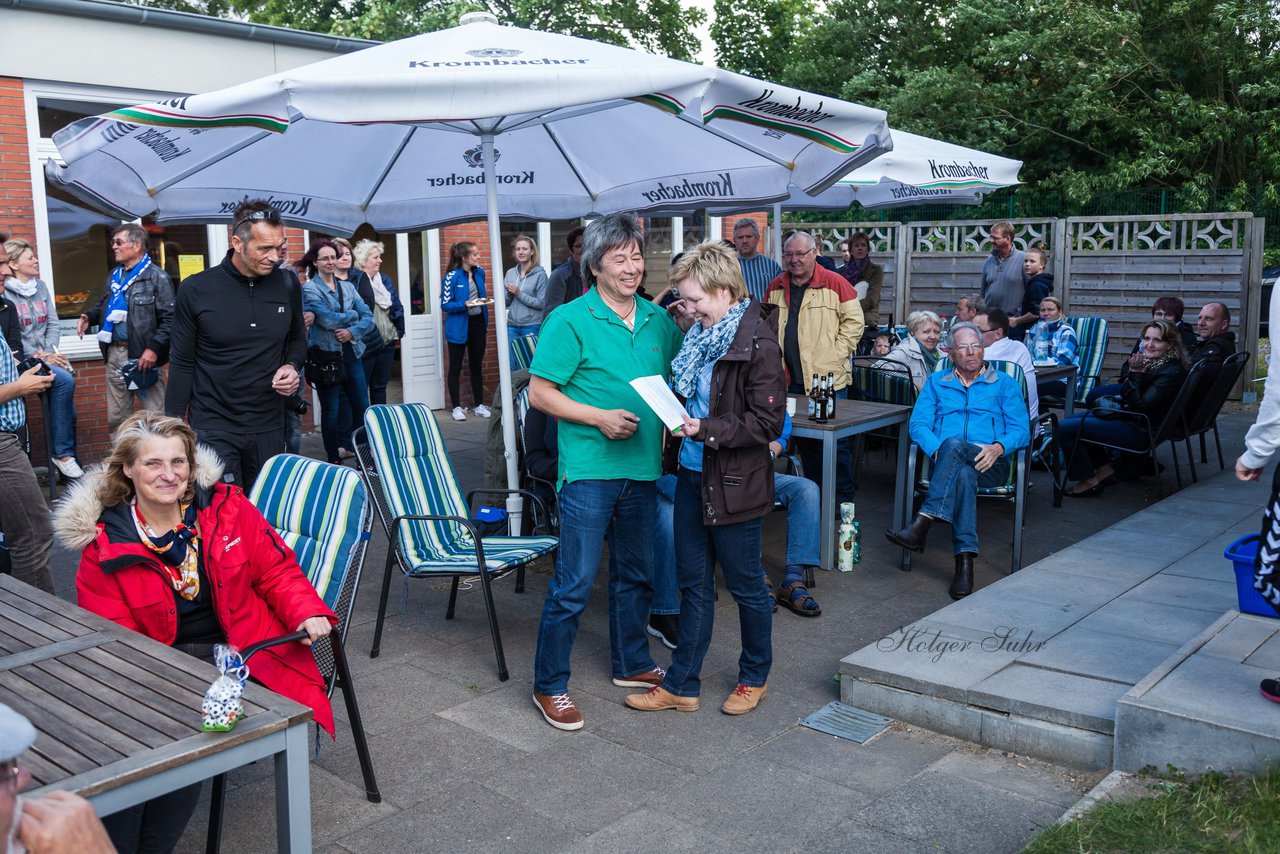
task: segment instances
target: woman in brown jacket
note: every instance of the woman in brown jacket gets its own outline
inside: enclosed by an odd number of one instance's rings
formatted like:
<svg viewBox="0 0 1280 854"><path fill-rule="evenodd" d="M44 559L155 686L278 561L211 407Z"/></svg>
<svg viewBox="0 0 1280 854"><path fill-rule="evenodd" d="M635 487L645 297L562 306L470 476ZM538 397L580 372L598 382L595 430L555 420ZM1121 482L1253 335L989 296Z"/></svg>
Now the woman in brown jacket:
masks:
<svg viewBox="0 0 1280 854"><path fill-rule="evenodd" d="M734 252L716 241L708 241L686 252L668 274L680 293L684 315L694 323L672 365L672 385L687 399L674 513L677 581L681 596L678 644L662 684L626 699L627 705L635 709L696 711L699 705L700 670L711 639L715 605L714 566L719 560L727 588L738 604L742 644L737 687L721 707L729 715L752 711L767 692L766 682L771 663L771 607L760 564L762 519L773 506L773 466L768 444L782 432L786 399L775 307L750 300Z"/></svg>

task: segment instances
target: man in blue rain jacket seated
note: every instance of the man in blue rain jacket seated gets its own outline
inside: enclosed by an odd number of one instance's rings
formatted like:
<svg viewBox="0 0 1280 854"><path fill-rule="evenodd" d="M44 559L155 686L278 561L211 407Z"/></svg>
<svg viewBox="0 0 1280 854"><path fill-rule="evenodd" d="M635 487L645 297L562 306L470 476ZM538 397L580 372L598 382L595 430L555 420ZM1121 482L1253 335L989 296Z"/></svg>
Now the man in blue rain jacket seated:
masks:
<svg viewBox="0 0 1280 854"><path fill-rule="evenodd" d="M1008 479L1011 455L1029 442L1028 410L1021 390L1012 378L985 365L981 330L971 322L956 323L949 332L949 354L955 366L951 371L931 373L921 390L910 420L910 437L934 462L929 488L918 515L905 529L885 531L888 540L914 552L923 552L929 527L935 519L951 523L955 557L955 575L948 591L953 599L965 598L973 589L973 561L978 552L976 521L976 488L998 486Z"/></svg>

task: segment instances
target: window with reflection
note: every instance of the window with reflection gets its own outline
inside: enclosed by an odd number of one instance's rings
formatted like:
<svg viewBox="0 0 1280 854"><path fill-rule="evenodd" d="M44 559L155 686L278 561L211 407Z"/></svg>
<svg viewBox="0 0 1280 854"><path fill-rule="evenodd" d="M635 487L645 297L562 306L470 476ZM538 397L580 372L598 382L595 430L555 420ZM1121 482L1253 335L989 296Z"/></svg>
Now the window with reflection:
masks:
<svg viewBox="0 0 1280 854"><path fill-rule="evenodd" d="M122 222L115 216L96 211L84 202L53 186L45 179L45 212L49 235L49 256L41 259L44 276L53 292L64 334L74 331L73 321L88 307L96 306L103 294L108 276L115 265L110 244L111 230ZM186 277L205 268L208 256L207 228L202 225L162 226L145 218L142 222L150 238L148 250L153 263L165 270L177 285ZM40 97L37 101L37 117L42 146L54 133L72 122L115 109L120 104L72 98Z"/></svg>

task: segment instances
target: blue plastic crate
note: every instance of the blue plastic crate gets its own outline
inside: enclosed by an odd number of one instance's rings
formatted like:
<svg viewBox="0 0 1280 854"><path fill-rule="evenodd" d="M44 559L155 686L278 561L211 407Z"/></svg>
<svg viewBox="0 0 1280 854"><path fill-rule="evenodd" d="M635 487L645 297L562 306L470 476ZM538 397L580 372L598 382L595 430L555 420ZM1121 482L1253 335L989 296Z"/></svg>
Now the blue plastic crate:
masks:
<svg viewBox="0 0 1280 854"><path fill-rule="evenodd" d="M1237 539L1225 549L1224 556L1233 562L1236 580L1239 610L1244 613L1273 618L1277 618L1277 611L1261 595L1253 586L1256 556L1258 547L1259 534L1250 534Z"/></svg>

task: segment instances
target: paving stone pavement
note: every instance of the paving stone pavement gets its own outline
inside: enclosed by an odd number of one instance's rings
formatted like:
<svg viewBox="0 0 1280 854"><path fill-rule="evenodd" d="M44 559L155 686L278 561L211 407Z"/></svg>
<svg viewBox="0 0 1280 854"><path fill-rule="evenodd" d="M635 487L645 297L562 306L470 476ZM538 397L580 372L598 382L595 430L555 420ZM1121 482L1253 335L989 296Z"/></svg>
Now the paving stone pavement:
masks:
<svg viewBox="0 0 1280 854"><path fill-rule="evenodd" d="M347 644L383 799L377 806L364 800L360 773L339 699L337 743L323 742L311 768L314 842L320 852L536 851L543 852L743 851L1014 852L1070 807L1103 776L987 749L897 722L863 746L797 726L800 719L840 695L834 676L841 657L949 604L950 556L940 548L917 558L909 574L898 570L898 554L881 536L891 510L891 459L887 450L871 450L857 507L864 529L864 560L853 574L820 573L814 593L825 611L818 619L802 619L782 609L776 614L770 694L754 713L733 719L717 709L736 681L737 619L731 597L721 591L713 644L704 669L705 701L698 714L632 712L621 704L628 691L610 684L603 566L574 651L572 691L587 721L583 731L565 734L545 725L531 705L532 650L550 567L531 571L526 594L514 594L510 578L496 584L496 601L511 678L499 683L479 589L461 590L455 620L444 620L448 586L414 580L402 609L400 581L393 584L382 656L368 659L386 539L375 531ZM1047 475L1036 473L1027 517L1025 563L1036 561L1159 500L1151 479L1114 488L1100 501L1050 505ZM274 848L274 790L268 762L231 773L223 850L257 852ZM481 485L486 422L474 419L440 422L463 490ZM984 505L979 514L984 553L976 566L979 587L1006 574L1012 508ZM776 513L765 524L765 567L775 575L781 571L786 518ZM58 592L73 600L76 557L59 549L54 560ZM202 803L178 850L203 851L206 813ZM1252 411L1235 416L1223 439L1230 455L1252 418ZM304 441L304 451L321 457L319 436ZM654 640L654 657L664 665L668 653Z"/></svg>

